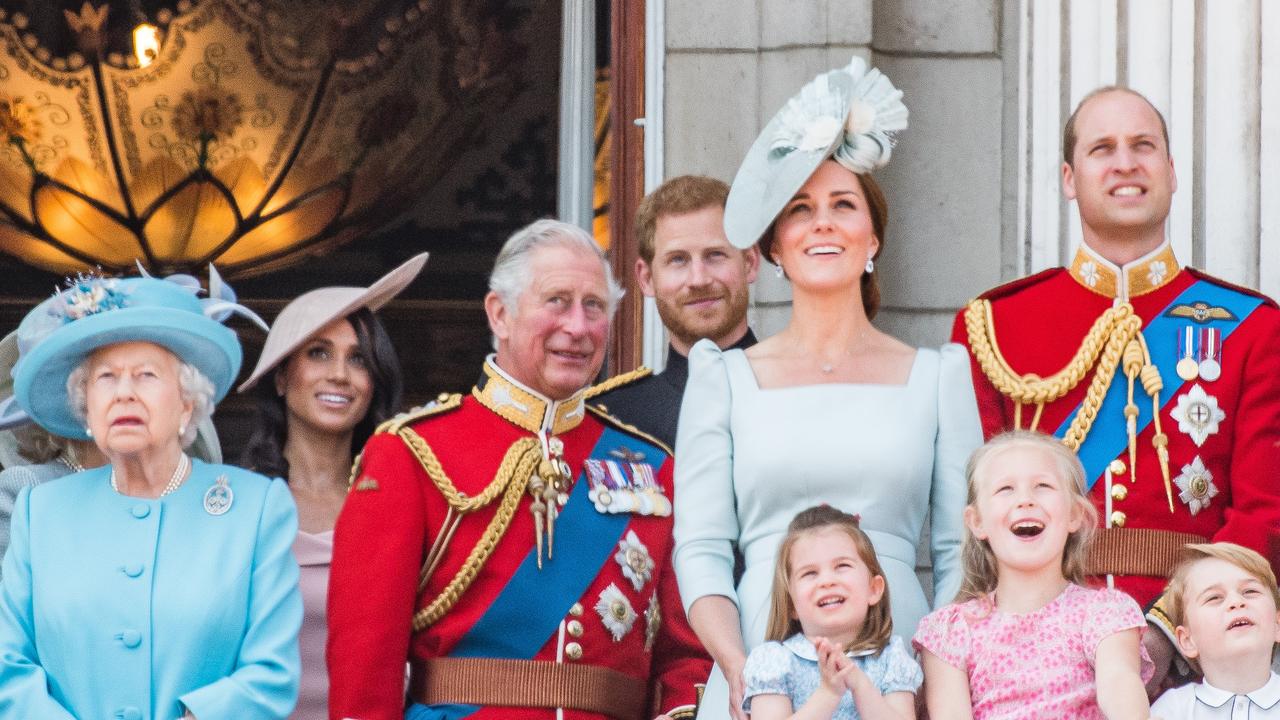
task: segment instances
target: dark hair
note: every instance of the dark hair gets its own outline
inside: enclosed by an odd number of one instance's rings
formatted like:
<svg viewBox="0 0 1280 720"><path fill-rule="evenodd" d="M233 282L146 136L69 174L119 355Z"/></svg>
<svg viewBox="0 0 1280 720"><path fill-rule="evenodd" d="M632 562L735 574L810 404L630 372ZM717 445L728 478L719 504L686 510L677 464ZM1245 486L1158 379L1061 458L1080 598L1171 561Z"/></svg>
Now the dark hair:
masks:
<svg viewBox="0 0 1280 720"><path fill-rule="evenodd" d="M378 425L398 412L402 400L403 382L401 369L397 354L383 325L376 315L365 307L346 317L356 334L358 347L366 359L371 379L372 395L368 412L353 430L351 452L353 457L371 436ZM289 465L283 454L287 431L285 400L278 395L273 380L264 377L254 388L257 419L254 431L241 457L241 466L267 476L288 479ZM281 372L288 361L286 357L273 372Z"/></svg>
<svg viewBox="0 0 1280 720"><path fill-rule="evenodd" d="M705 176L684 175L668 179L644 198L639 205L636 212L635 228L639 255L646 263L652 263L656 254L655 234L658 219L664 216L685 214L711 207L725 208L730 187L721 180Z"/></svg>
<svg viewBox="0 0 1280 720"><path fill-rule="evenodd" d="M876 252L872 255L872 259L878 258L885 248L885 235L889 214L887 200L882 189L869 173L853 173L859 182L864 195L876 238L879 242ZM880 305L880 295L876 273L865 273L861 274L860 285L863 307L868 319L874 319ZM772 253L776 224L776 218L758 242L757 246L762 257L770 262L774 262Z"/></svg>
<svg viewBox="0 0 1280 720"><path fill-rule="evenodd" d="M1163 115L1148 98L1136 91L1126 87L1115 85L1109 85L1095 89L1083 97L1069 117L1064 127L1063 140L1063 157L1066 164L1073 167L1073 158L1074 150L1078 140L1075 127L1078 115L1087 103L1099 96L1115 92L1125 93L1138 98L1146 103L1158 118L1167 155L1169 151L1169 135L1166 121Z"/></svg>

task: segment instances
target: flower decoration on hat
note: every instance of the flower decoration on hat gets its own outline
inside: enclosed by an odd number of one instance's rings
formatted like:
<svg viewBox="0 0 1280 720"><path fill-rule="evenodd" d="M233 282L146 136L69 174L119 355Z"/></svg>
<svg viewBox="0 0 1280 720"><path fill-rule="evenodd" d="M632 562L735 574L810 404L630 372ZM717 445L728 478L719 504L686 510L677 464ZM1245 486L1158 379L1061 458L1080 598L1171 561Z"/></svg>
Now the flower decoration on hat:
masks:
<svg viewBox="0 0 1280 720"><path fill-rule="evenodd" d="M69 322L103 312L124 307L126 303L125 295L119 290L117 281L113 279L97 277L85 274L81 274L69 280L67 289L56 293L57 300L53 310L61 315L63 322Z"/></svg>
<svg viewBox="0 0 1280 720"><path fill-rule="evenodd" d="M820 74L808 83L776 113L750 147L733 181L726 205L724 225L728 240L737 248L748 248L760 240L789 201L823 162L830 158L853 173L863 174L884 166L890 159L896 133L907 127L908 111L902 100L903 94L877 69L869 69L863 60L855 56L848 65Z"/></svg>
<svg viewBox="0 0 1280 720"><path fill-rule="evenodd" d="M862 58L854 57L848 66L816 77L788 102L779 114L777 132L771 143L772 152L785 155L794 152L830 154L839 163L854 173L864 173L884 166L890 159L895 133L907 127L909 113L902 101L903 94L877 68L868 69Z"/></svg>

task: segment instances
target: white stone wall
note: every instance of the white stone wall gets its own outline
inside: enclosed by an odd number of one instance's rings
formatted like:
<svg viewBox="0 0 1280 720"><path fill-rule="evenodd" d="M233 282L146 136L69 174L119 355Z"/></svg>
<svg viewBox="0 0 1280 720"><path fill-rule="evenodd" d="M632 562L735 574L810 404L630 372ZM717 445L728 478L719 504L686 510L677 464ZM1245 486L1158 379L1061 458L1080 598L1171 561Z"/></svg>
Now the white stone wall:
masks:
<svg viewBox="0 0 1280 720"><path fill-rule="evenodd" d="M1080 238L1079 217L1058 193L1059 139L1061 126L1078 100L1097 86L1118 83L1142 91L1167 117L1178 184L1169 224L1169 236L1181 261L1274 296L1280 293L1280 183L1280 4L1271 0L1215 0L1210 4L1185 0L1024 0L1017 11L1024 82L1019 85L1023 138L1014 160L1019 164L1020 215L1028 220L1015 237L1020 270L1033 271L1058 264L1073 251Z"/></svg>

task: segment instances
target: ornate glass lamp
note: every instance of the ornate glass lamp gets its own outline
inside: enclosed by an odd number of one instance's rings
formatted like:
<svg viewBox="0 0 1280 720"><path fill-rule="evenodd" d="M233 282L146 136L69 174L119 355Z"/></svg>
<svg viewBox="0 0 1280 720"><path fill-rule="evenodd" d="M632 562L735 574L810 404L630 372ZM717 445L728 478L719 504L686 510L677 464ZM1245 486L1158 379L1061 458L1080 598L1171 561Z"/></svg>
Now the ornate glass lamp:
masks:
<svg viewBox="0 0 1280 720"><path fill-rule="evenodd" d="M27 28L26 18L0 16L0 250L53 272L71 273L95 267L120 272L139 260L155 273L185 271L214 261L231 278L271 270L384 225L449 169L452 160L485 129L483 111L521 91L519 58L502 39L500 10L462 0L426 0L398 4L394 16L379 15L380 2L302 3L286 0L203 0L157 14L155 26L140 26L134 33L135 55L109 51L104 36L108 6L86 4L65 18L78 39L79 51L55 58Z"/></svg>

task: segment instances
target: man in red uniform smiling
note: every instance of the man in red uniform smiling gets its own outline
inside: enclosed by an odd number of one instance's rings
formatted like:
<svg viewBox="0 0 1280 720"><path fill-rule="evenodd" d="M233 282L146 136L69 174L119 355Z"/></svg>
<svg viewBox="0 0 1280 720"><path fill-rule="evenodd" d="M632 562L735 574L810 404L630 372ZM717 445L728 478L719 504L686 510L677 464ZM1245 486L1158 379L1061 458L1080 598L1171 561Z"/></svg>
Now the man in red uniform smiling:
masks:
<svg viewBox="0 0 1280 720"><path fill-rule="evenodd" d="M1091 570L1146 605L1157 598L1184 542L1231 541L1268 554L1280 523L1280 317L1273 300L1178 264L1164 230L1177 182L1164 119L1146 98L1128 89L1108 87L1085 96L1065 126L1062 177L1064 196L1077 202L1084 238L1069 268L1052 269L986 292L958 315L952 337L972 350L975 386L986 436L1014 427L1030 427L1057 434L1080 455L1104 526L1091 557Z"/></svg>
<svg viewBox="0 0 1280 720"><path fill-rule="evenodd" d="M498 256L484 303L496 345L469 397L451 396L386 423L365 447L335 533L329 600L330 717L367 720L648 718L660 713L692 716L696 683L704 682L711 665L684 618L670 561L672 472L668 449L583 404L584 391L600 369L619 290L593 238L574 226L544 219L512 235ZM403 672L407 659L411 672L406 704Z"/></svg>

